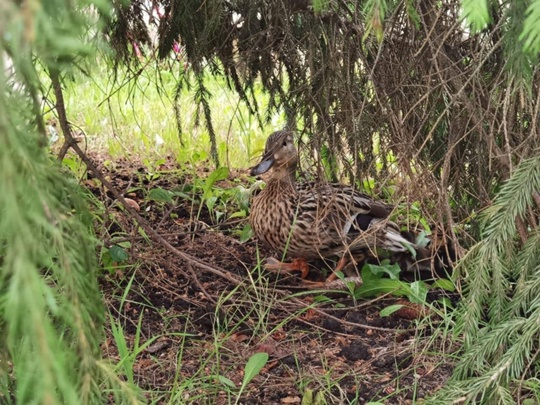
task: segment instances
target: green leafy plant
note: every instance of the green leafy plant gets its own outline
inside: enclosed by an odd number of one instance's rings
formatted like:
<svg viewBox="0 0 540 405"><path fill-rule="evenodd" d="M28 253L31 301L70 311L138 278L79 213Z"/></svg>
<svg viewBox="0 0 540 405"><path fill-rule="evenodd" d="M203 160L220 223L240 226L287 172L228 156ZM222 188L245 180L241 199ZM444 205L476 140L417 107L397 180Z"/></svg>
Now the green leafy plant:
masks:
<svg viewBox="0 0 540 405"><path fill-rule="evenodd" d="M156 187L149 190L149 191L146 198L149 200L155 201L163 203L173 203L174 201L173 197L175 193L168 190L166 190L160 187ZM181 196L186 198L190 198L189 196L182 194L181 195Z"/></svg>
<svg viewBox="0 0 540 405"><path fill-rule="evenodd" d="M126 249L128 249L131 247L131 243L127 241L117 243L108 248L104 247L101 253L101 261L104 268L105 269L112 273L120 266L124 263L129 259L129 254Z"/></svg>
<svg viewBox="0 0 540 405"><path fill-rule="evenodd" d="M425 282L419 281L408 283L400 280L399 277L401 270L398 264L391 264L387 261L383 261L381 265L365 264L361 271L362 285L354 290L355 298L365 298L383 294L389 294L397 296L405 296L413 303L424 303L429 288ZM384 277L385 275L389 278Z"/></svg>
<svg viewBox="0 0 540 405"><path fill-rule="evenodd" d="M221 187L216 186L217 182L227 179L229 176L229 170L225 167L221 167L211 172L207 177L203 178L193 173L191 182L180 187L178 189L168 190L158 187L151 188L146 195L147 201L154 201L162 204L175 205L179 204L183 201L188 201L195 218L200 219L203 209L206 209L213 224L217 224L236 219L243 219L247 217L249 209L249 200L251 192L251 188L247 189L241 184L233 187L229 186ZM250 228L247 225L239 229L235 228L233 232L237 233L242 241L248 240L251 236Z"/></svg>
<svg viewBox="0 0 540 405"><path fill-rule="evenodd" d="M150 182L158 179L161 177L161 173L156 169L167 161L163 158L158 159L155 161L151 161L150 159L146 158L144 160L143 158L143 163L146 167L147 171L145 175L146 180Z"/></svg>
<svg viewBox="0 0 540 405"><path fill-rule="evenodd" d="M244 368L244 375L243 380L236 399L235 404L237 404L240 400L241 395L247 386L255 376L259 374L259 373L266 364L269 357L267 353L262 352L253 354L248 360Z"/></svg>
<svg viewBox="0 0 540 405"><path fill-rule="evenodd" d="M327 402L322 391L315 393L311 389L307 388L304 391L302 398L301 405L325 405L328 403Z"/></svg>
<svg viewBox="0 0 540 405"><path fill-rule="evenodd" d="M455 287L452 281L445 279L440 279L436 280L430 285L423 281L408 282L400 280L401 269L397 263L391 264L389 260L385 258L380 265L366 264L361 268L361 274L362 284L358 287L354 280L347 280L341 272L337 273L338 277L344 282L350 294L354 300L367 298L385 294L401 297L405 297L412 303L426 305L427 295L430 289L440 288L449 291L454 291ZM400 309L404 305L397 304L386 307L380 313L381 316L388 316Z"/></svg>
<svg viewBox="0 0 540 405"><path fill-rule="evenodd" d="M115 368L116 373L122 370L122 374L126 376L128 382L135 387L136 383L134 379L134 366L137 356L141 353L156 340L159 336L154 336L141 345L140 342L142 322L144 312L141 312L133 343L133 347L130 348L127 341L121 324L110 313L109 316L110 324L112 333L120 358Z"/></svg>

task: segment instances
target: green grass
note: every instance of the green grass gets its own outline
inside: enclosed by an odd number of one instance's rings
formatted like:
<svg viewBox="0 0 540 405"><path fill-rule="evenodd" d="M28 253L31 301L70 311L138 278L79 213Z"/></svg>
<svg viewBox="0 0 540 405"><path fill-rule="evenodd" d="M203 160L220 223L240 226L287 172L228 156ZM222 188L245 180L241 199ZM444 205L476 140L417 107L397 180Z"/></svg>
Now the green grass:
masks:
<svg viewBox="0 0 540 405"><path fill-rule="evenodd" d="M173 103L178 74L164 68L148 67L135 79L126 72L120 72L116 81L112 81L110 68L101 63L91 69L88 75L77 74L74 79L66 83L65 96L68 116L73 125L86 133L89 150L107 152L113 157L128 156L140 156L150 161L169 155L176 157L180 163L199 163L209 158L210 150L209 136L203 120L197 125L195 119L197 107L194 97L194 90L183 89L178 102L182 126L181 143L176 123ZM262 150L268 134L284 127L284 119L277 114L262 129L235 93L228 88L224 80L215 78L208 75L204 81L211 94L210 107L213 112L213 123L216 134L220 161L222 165L237 168L245 168L251 165ZM261 90L257 95L264 112L268 97ZM159 83L161 90L157 89Z"/></svg>

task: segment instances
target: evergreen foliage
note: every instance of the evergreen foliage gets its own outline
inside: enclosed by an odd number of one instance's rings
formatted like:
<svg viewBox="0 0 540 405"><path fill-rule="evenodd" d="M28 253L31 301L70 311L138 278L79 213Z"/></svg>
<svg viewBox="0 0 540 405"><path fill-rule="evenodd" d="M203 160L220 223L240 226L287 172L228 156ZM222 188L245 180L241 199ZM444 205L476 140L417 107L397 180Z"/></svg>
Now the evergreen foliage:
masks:
<svg viewBox="0 0 540 405"><path fill-rule="evenodd" d="M521 403L525 397L534 403L538 402L537 381L540 328L540 315L538 293L540 285L540 233L538 223L540 204L540 160L537 145L530 149L531 158L523 160L513 172L511 177L500 189L492 205L483 212L482 219L483 229L482 240L469 251L459 265L465 284L463 304L458 314L459 327L456 333L464 337L463 355L449 384L434 397L430 403L461 403L508 404ZM531 51L536 52L540 43L538 35L539 25L532 22L531 16L540 11L540 1L512 2L506 14L510 21L507 37L522 45L524 51L512 49L506 42L509 70L525 72L524 77L532 64L526 62L526 54ZM483 7L483 2L464 2L464 13L473 26L483 26L485 16L473 8ZM523 20L524 12L527 7L528 19ZM517 35L519 27L523 27L521 35ZM519 75L513 75L513 80L518 80ZM537 106L533 116L537 118Z"/></svg>
<svg viewBox="0 0 540 405"><path fill-rule="evenodd" d="M533 197L540 188L540 157L533 157L522 162L510 180L503 185L493 205L484 212L482 221L484 225L483 240L473 247L458 266L464 272L464 303L459 314L460 326L456 332L465 337L464 354L454 373L452 382L433 399L437 403L448 403L452 401L463 403L490 403L515 404L515 398L522 394L523 382L535 376L538 364L540 329L540 300L538 296L540 285L540 233L538 227L530 226L526 241L522 243L516 224L516 218L526 219L531 211L540 209Z"/></svg>
<svg viewBox="0 0 540 405"><path fill-rule="evenodd" d="M103 389L118 381L108 375L108 367L102 363L100 345L103 336L104 308L97 282L97 261L89 205L83 191L69 173L65 172L44 146L48 144L42 120L40 98L43 90L38 67L64 75L70 73L83 57L90 54L92 47L87 41L92 6L105 10L106 3L81 2L77 5L61 0L22 2L3 2L0 9L0 329L3 343L0 347L0 395L2 403L51 404L105 403ZM126 398L133 398L130 392L126 391ZM118 399L125 393L118 391Z"/></svg>

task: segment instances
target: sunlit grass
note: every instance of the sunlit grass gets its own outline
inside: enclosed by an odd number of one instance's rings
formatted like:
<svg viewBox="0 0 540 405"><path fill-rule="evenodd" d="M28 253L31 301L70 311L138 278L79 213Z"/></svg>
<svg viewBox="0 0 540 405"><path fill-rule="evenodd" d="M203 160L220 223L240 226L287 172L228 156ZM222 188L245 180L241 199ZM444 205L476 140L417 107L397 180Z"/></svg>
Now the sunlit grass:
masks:
<svg viewBox="0 0 540 405"><path fill-rule="evenodd" d="M210 139L202 117L197 126L195 118L197 107L194 97L194 89L182 89L179 100L182 134L178 133L173 103L178 74L165 68L147 67L135 80L125 72L120 72L115 82L112 78L110 68L102 64L93 68L88 75L80 74L66 85L65 96L68 115L75 128L79 127L86 136L90 150L110 153L111 157L132 156L155 160L167 155L175 156L179 162L199 163L208 159L210 154ZM264 146L264 142L268 134L284 126L284 119L277 114L262 130L257 120L239 100L237 94L229 89L225 81L208 75L205 84L211 93L210 106L213 116L213 125L216 134L220 163L229 167L244 168L252 164ZM260 90L257 95L263 109L267 102L267 96Z"/></svg>

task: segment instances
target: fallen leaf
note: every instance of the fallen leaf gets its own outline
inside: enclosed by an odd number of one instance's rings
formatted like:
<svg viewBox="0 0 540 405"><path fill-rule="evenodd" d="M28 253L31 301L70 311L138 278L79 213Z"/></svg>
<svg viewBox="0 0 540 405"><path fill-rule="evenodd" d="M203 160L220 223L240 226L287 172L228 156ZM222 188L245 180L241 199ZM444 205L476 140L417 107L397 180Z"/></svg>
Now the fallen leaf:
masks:
<svg viewBox="0 0 540 405"><path fill-rule="evenodd" d="M312 309L308 309L301 318L307 321L310 321L319 317L319 315Z"/></svg>
<svg viewBox="0 0 540 405"><path fill-rule="evenodd" d="M140 211L140 207L138 203L134 200L129 198L124 198L124 199L128 206L129 206L135 210L138 211Z"/></svg>
<svg viewBox="0 0 540 405"><path fill-rule="evenodd" d="M262 373L266 373L268 372L277 366L279 363L276 359L275 361L267 363L262 370Z"/></svg>
<svg viewBox="0 0 540 405"><path fill-rule="evenodd" d="M281 403L288 404L302 403L301 402L301 398L297 396L293 397L289 396L281 399Z"/></svg>
<svg viewBox="0 0 540 405"><path fill-rule="evenodd" d="M275 345L273 344L264 343L257 346L254 351L257 352L263 352L273 356L277 351L277 349Z"/></svg>
<svg viewBox="0 0 540 405"><path fill-rule="evenodd" d="M394 313L401 318L405 319L412 320L418 319L425 316L427 312L426 308L422 305L409 302L410 301L401 300L396 304L403 305L400 309Z"/></svg>
<svg viewBox="0 0 540 405"><path fill-rule="evenodd" d="M232 340L239 343L243 342L249 339L249 336L244 334L236 334L236 333L231 336L231 340Z"/></svg>
<svg viewBox="0 0 540 405"><path fill-rule="evenodd" d="M279 330L278 330L272 334L272 338L277 341L281 341L285 339L287 336L285 332L281 329Z"/></svg>

